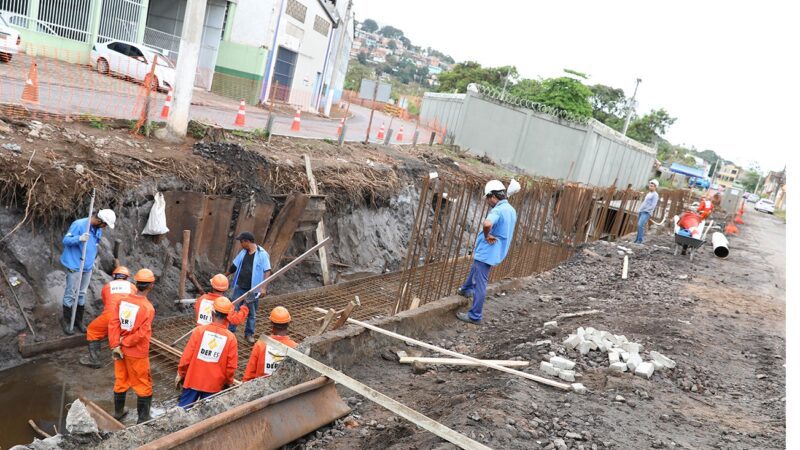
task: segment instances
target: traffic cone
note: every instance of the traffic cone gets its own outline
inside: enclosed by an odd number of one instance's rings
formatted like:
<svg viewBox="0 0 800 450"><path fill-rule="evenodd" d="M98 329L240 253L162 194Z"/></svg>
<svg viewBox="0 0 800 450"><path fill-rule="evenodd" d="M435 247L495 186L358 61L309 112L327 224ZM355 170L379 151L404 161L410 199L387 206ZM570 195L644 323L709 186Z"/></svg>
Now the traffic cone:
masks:
<svg viewBox="0 0 800 450"><path fill-rule="evenodd" d="M298 108L294 117L291 128L291 131L299 132L300 130L301 118L300 120L301 112Z"/></svg>
<svg viewBox="0 0 800 450"><path fill-rule="evenodd" d="M376 137L376 139L380 140L385 138L385 124L382 123L381 127Z"/></svg>
<svg viewBox="0 0 800 450"><path fill-rule="evenodd" d="M742 215L737 214L735 217L734 222L737 224L744 224L743 220L741 216Z"/></svg>
<svg viewBox="0 0 800 450"><path fill-rule="evenodd" d="M337 129L337 136L339 136L341 135L344 123L344 118L342 118L339 125Z"/></svg>
<svg viewBox="0 0 800 450"><path fill-rule="evenodd" d="M161 111L161 118L168 118L170 111L172 100L172 89L170 88L167 94L167 96Z"/></svg>
<svg viewBox="0 0 800 450"><path fill-rule="evenodd" d="M39 102L39 87L38 80L37 63L34 61L31 66L28 77L26 80L21 99L23 101L38 104Z"/></svg>
<svg viewBox="0 0 800 450"><path fill-rule="evenodd" d="M237 114L235 120L234 124L237 126L245 126L245 100L241 98L239 109Z"/></svg>
<svg viewBox="0 0 800 450"><path fill-rule="evenodd" d="M398 142L402 142L403 140L403 134L404 132L402 124L396 137L396 141Z"/></svg>
<svg viewBox="0 0 800 450"><path fill-rule="evenodd" d="M733 223L729 223L725 228L724 232L729 235L732 234L738 234L738 229Z"/></svg>

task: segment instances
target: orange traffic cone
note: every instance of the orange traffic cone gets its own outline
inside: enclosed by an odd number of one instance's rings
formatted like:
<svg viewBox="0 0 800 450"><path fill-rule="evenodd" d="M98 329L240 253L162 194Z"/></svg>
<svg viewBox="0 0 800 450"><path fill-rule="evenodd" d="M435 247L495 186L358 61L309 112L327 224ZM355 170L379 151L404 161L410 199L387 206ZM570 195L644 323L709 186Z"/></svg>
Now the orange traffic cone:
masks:
<svg viewBox="0 0 800 450"><path fill-rule="evenodd" d="M299 132L300 130L301 118L300 120L301 112L298 108L294 117L291 127L291 131Z"/></svg>
<svg viewBox="0 0 800 450"><path fill-rule="evenodd" d="M167 95L166 99L162 108L161 115L159 115L163 118L168 118L170 111L172 100L172 89L170 88L167 94Z"/></svg>
<svg viewBox="0 0 800 450"><path fill-rule="evenodd" d="M234 124L237 126L245 126L245 100L241 98L239 109L237 114L235 120Z"/></svg>
<svg viewBox="0 0 800 450"><path fill-rule="evenodd" d="M344 123L344 118L342 118L338 127L337 132L337 136L339 136L341 135Z"/></svg>
<svg viewBox="0 0 800 450"><path fill-rule="evenodd" d="M738 224L744 224L743 220L741 216L742 215L737 214L734 220L735 223Z"/></svg>
<svg viewBox="0 0 800 450"><path fill-rule="evenodd" d="M26 80L24 88L21 99L23 101L32 103L37 104L39 103L39 89L38 80L37 63L34 61L31 66L28 77Z"/></svg>
<svg viewBox="0 0 800 450"><path fill-rule="evenodd" d="M396 137L396 141L398 142L402 142L403 140L403 134L404 132L402 124Z"/></svg>
<svg viewBox="0 0 800 450"><path fill-rule="evenodd" d="M725 234L738 234L738 230L736 226L732 223L730 223L725 227L725 231L724 229Z"/></svg>
<svg viewBox="0 0 800 450"><path fill-rule="evenodd" d="M382 124L380 128L376 137L376 139L380 140L385 138L385 124Z"/></svg>

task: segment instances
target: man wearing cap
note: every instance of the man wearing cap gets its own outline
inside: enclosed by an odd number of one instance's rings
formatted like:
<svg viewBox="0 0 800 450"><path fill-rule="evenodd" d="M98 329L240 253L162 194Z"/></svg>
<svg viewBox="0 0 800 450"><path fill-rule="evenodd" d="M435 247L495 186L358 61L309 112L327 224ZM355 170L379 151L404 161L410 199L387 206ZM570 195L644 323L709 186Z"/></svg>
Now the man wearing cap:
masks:
<svg viewBox="0 0 800 450"><path fill-rule="evenodd" d="M112 271L113 280L107 283L103 288L101 292L101 297L103 302L104 308L101 314L91 322L87 328L86 337L88 343L89 353L88 357L80 357L79 364L94 368L99 368L103 366L100 357L100 341L108 336L108 326L118 303L121 299L133 293L137 292L136 287L128 281L130 273L127 267L119 266Z"/></svg>
<svg viewBox="0 0 800 450"><path fill-rule="evenodd" d="M74 302L77 295L77 305L74 325L82 333L86 333L86 328L82 322L84 311L85 297L90 281L98 244L102 236L102 229L107 226L113 230L116 219L115 213L109 209L102 209L90 219L84 218L75 220L70 226L62 241L64 247L60 261L66 271L66 284L62 302L62 326L64 333L70 335L75 334L71 327L73 301ZM83 273L79 273L84 246L86 249Z"/></svg>
<svg viewBox="0 0 800 450"><path fill-rule="evenodd" d="M127 391L132 388L137 396L138 424L150 419L150 410L153 392L149 358L149 348L155 311L147 296L154 286L155 276L150 269L140 269L134 276L137 292L122 298L117 304L109 325L109 342L114 360L115 383L113 388L115 412L114 417L119 421L126 413L124 409Z"/></svg>
<svg viewBox="0 0 800 450"><path fill-rule="evenodd" d="M217 297L214 302L214 310L212 322L195 328L182 354L179 364L175 382L177 387L183 388L177 405L185 408L189 405L220 391L233 384L238 361L238 345L236 337L227 328L227 317L233 310L233 305L227 297Z"/></svg>
<svg viewBox="0 0 800 450"><path fill-rule="evenodd" d="M233 275L234 290L233 295L234 300L238 298L260 283L269 276L271 269L270 256L262 247L256 244L254 235L250 232L245 231L235 238L239 241L242 249L235 258L226 275L227 276ZM249 343L255 343L255 317L259 299L267 294L265 285L259 291L248 295L244 302L249 307L249 311L245 326L245 337ZM236 325L230 325L229 330L236 333ZM242 307L242 301L236 305L236 312Z"/></svg>
<svg viewBox="0 0 800 450"><path fill-rule="evenodd" d="M271 376L286 356L284 351L269 345L263 338L255 343L242 381L246 381L263 376ZM272 310L269 318L272 324L272 331L271 338L280 342L291 348L296 348L297 343L288 336L288 328L291 321L291 317L288 311L285 307L279 306Z"/></svg>
<svg viewBox="0 0 800 450"><path fill-rule="evenodd" d="M212 292L206 293L197 298L195 302L196 324L198 326L209 325L213 320L213 306L216 299L224 296L225 292L229 289L229 279L223 274L216 274L210 280ZM244 323L249 313L249 308L244 304L239 311L227 315L227 322L226 327L230 325L239 325Z"/></svg>
<svg viewBox="0 0 800 450"><path fill-rule="evenodd" d="M490 270L494 266L500 264L508 254L517 218L516 212L507 199L507 192L503 183L498 180L491 180L485 186L484 190L486 201L490 208L490 212L482 224L482 232L478 233L473 256L473 262L469 273L464 283L458 290L458 294L468 298L473 297L472 306L468 312L457 312L456 316L458 320L474 324L480 324L482 320L482 312ZM512 193L519 190L519 185L509 185L515 189Z"/></svg>
<svg viewBox="0 0 800 450"><path fill-rule="evenodd" d="M643 243L643 241L645 230L645 226L653 213L658 203L659 197L657 190L659 184L657 180L654 179L649 182L648 187L649 191L646 196L639 209L638 216L638 221L637 225L638 229L636 239L633 243Z"/></svg>

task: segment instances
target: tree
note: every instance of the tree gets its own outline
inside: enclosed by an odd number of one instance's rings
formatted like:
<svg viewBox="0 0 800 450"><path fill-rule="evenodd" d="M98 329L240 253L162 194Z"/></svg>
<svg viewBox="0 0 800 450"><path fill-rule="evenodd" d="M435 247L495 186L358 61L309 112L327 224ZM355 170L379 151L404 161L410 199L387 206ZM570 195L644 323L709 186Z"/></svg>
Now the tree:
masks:
<svg viewBox="0 0 800 450"><path fill-rule="evenodd" d="M523 79L512 85L508 90L510 95L528 100L534 101L541 90L541 82L533 79Z"/></svg>
<svg viewBox="0 0 800 450"><path fill-rule="evenodd" d="M395 40L393 39L389 41L388 45L387 45L389 49L393 51L398 49L396 48L398 48Z"/></svg>
<svg viewBox="0 0 800 450"><path fill-rule="evenodd" d="M498 88L502 88L503 82L508 74L512 78L516 78L519 74L514 66L507 66L492 68L484 68L479 63L472 61L467 61L453 65L451 70L444 72L439 75L439 80L440 84L438 90L441 92L454 92L465 93L467 86L471 83L476 83L488 85Z"/></svg>
<svg viewBox="0 0 800 450"><path fill-rule="evenodd" d="M371 19L366 19L362 24L362 30L366 32L373 33L379 29L377 22Z"/></svg>
<svg viewBox="0 0 800 450"><path fill-rule="evenodd" d="M362 79L373 79L375 76L373 69L366 65L353 61L351 61L346 75L345 84L345 89L352 90L358 90Z"/></svg>
<svg viewBox="0 0 800 450"><path fill-rule="evenodd" d="M589 100L592 95L592 91L579 80L569 77L563 77L546 79L542 81L541 87L533 99L533 100L544 104L576 115L582 117L590 117L592 114L592 105Z"/></svg>
<svg viewBox="0 0 800 450"><path fill-rule="evenodd" d="M412 45L411 40L404 36L402 36L398 38L402 43L405 48L408 49L412 49L413 46Z"/></svg>
<svg viewBox="0 0 800 450"><path fill-rule="evenodd" d="M357 59L360 64L367 64L368 62L368 58L366 52L362 52L359 52L357 56Z"/></svg>
<svg viewBox="0 0 800 450"><path fill-rule="evenodd" d="M629 127L627 135L633 139L643 143L649 144L663 138L661 137L667 130L677 119L669 115L665 109L661 108L658 110L651 110L651 112L641 117L638 117L632 121Z"/></svg>
<svg viewBox="0 0 800 450"><path fill-rule="evenodd" d="M741 183L744 188L747 192L755 192L757 185L760 180L761 174L756 170L750 168L744 175L741 179Z"/></svg>
<svg viewBox="0 0 800 450"><path fill-rule="evenodd" d="M627 100L623 90L600 84L589 87L593 94L590 100L592 104L592 117L610 127L620 131L623 127L626 110Z"/></svg>
<svg viewBox="0 0 800 450"><path fill-rule="evenodd" d="M393 39L397 39L404 35L404 34L401 30L389 25L386 25L379 30L377 33L385 37Z"/></svg>

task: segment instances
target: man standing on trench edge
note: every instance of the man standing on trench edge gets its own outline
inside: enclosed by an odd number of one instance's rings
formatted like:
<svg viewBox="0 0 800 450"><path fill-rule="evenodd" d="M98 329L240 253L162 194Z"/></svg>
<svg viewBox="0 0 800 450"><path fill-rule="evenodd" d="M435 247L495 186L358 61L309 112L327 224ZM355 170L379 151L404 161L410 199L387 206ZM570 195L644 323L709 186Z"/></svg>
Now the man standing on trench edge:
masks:
<svg viewBox="0 0 800 450"><path fill-rule="evenodd" d="M659 184L656 179L652 179L647 186L649 191L646 195L644 200L640 206L638 215L637 228L637 235L634 243L643 243L645 228L659 201L659 196L657 190Z"/></svg>
<svg viewBox="0 0 800 450"><path fill-rule="evenodd" d="M101 209L91 219L85 218L75 220L70 226L62 241L64 247L60 261L66 272L66 283L62 303L62 327L65 334L73 335L76 327L80 333L86 333L86 328L82 323L84 313L86 292L88 288L97 251L97 246L102 236L102 229L107 226L111 229L115 228L116 214L111 209ZM76 309L74 328L71 327L73 301L79 302ZM85 258L81 274L81 262L84 246L86 247Z"/></svg>
<svg viewBox="0 0 800 450"><path fill-rule="evenodd" d="M245 231L235 238L240 241L242 249L236 257L225 275L229 276L234 273L233 283L234 287L233 298L237 299L269 276L271 271L270 256L262 247L256 244L254 235L250 232ZM255 317L259 299L266 296L266 286L262 286L259 292L249 294L244 301L249 309L245 327L245 337L248 343L255 344ZM230 325L229 330L234 333L236 332L236 325ZM242 301L236 305L237 313L242 306Z"/></svg>
<svg viewBox="0 0 800 450"><path fill-rule="evenodd" d="M457 312L456 317L462 321L474 324L481 324L483 316L483 307L490 270L494 266L500 264L507 255L512 239L517 217L516 211L507 200L507 196L519 190L519 185L515 180L511 181L508 194L502 182L498 180L491 180L485 186L484 190L486 201L491 210L482 224L482 232L478 233L473 256L473 262L469 273L464 283L457 291L459 295L473 299L472 306L468 312Z"/></svg>

